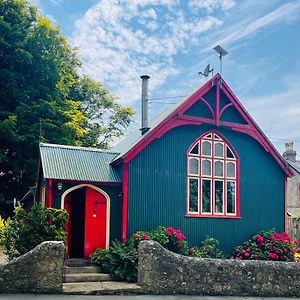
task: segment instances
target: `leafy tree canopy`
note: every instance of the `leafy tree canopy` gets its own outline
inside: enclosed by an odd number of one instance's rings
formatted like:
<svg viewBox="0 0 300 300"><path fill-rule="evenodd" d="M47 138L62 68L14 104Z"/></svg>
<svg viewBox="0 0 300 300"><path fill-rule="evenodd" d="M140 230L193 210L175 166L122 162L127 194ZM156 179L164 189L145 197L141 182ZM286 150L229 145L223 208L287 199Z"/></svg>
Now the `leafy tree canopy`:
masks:
<svg viewBox="0 0 300 300"><path fill-rule="evenodd" d="M108 148L111 141L115 138L121 136L132 120L133 112L130 108L122 107L102 85L86 76L81 77L78 72L80 62L74 49L69 46L66 39L60 32L59 28L53 26L50 21L38 14L37 10L25 0L0 0L0 148L0 189L5 199L21 198L28 189L36 180L39 141L62 144Z"/></svg>

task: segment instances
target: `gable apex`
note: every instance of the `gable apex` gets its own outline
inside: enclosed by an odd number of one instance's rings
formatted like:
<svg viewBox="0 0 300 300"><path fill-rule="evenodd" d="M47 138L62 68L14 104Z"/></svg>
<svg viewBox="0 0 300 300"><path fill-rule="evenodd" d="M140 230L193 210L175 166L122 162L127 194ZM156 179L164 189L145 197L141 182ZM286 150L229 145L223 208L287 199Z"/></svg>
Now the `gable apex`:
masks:
<svg viewBox="0 0 300 300"><path fill-rule="evenodd" d="M198 126L202 124L207 124L218 127L226 127L232 130L246 134L257 141L261 145L265 151L270 153L283 170L286 176L292 176L292 171L288 165L240 102L218 72L210 79L205 82L195 91L188 96L179 101L176 105L164 111L159 115L149 124L150 129L146 134L142 135L135 133L130 135L112 149L120 154L114 161L115 163L121 160L127 163L155 139L161 137L170 130L176 127L184 125L194 125ZM206 107L206 115L202 116L200 107L197 112L191 112L191 107L198 104L200 100L202 108ZM232 116L233 120L228 119L228 115ZM210 116L207 112L209 110ZM225 117L227 112L227 119Z"/></svg>

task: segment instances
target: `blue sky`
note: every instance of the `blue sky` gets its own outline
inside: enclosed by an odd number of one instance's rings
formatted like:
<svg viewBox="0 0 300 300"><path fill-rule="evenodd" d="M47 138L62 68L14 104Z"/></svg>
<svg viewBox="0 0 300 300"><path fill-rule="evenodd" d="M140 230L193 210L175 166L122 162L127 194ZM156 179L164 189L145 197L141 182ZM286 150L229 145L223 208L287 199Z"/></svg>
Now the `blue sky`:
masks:
<svg viewBox="0 0 300 300"><path fill-rule="evenodd" d="M139 119L141 84L139 77L142 73L150 75L149 92L151 98L166 97L159 102L176 102L180 98L167 98L189 94L203 79L198 74L209 63L219 72L218 56L211 48L220 43L230 54L223 59L223 77L259 125L277 148L282 153L285 141L293 140L296 151L300 154L300 59L299 51L300 45L300 1L260 0L191 0L187 1L169 0L30 0L40 8L41 13L60 26L63 34L67 37L71 45L78 48L78 53L83 62L82 72L103 83L117 98L120 103L132 106L137 111L136 126L139 126ZM151 118L169 104L151 103L149 109Z"/></svg>

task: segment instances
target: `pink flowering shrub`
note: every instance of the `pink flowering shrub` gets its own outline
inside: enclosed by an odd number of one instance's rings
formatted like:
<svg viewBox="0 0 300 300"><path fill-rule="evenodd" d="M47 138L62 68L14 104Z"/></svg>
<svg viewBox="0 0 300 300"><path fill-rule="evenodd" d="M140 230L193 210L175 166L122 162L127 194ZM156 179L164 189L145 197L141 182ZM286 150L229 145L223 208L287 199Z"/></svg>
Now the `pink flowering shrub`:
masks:
<svg viewBox="0 0 300 300"><path fill-rule="evenodd" d="M161 226L149 232L139 231L137 232L132 235L132 237L136 242L137 245L139 241L143 240L148 239L156 241L162 245L162 246L171 251L184 255L189 255L189 250L185 235L178 229L174 229L173 227L165 227Z"/></svg>
<svg viewBox="0 0 300 300"><path fill-rule="evenodd" d="M273 230L269 230L265 231L261 231L254 236L250 240L245 242L241 245L235 248L233 253L232 258L236 259L245 260L264 260L283 261L292 262L297 261L298 245L298 241L293 239L286 233L278 233Z"/></svg>

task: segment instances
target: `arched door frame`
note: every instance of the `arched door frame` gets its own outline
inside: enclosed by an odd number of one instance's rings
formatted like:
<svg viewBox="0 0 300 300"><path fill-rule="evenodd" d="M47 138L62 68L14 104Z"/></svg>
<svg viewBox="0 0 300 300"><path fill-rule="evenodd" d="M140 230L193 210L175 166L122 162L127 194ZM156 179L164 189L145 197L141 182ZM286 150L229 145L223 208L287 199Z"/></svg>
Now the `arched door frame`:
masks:
<svg viewBox="0 0 300 300"><path fill-rule="evenodd" d="M100 188L90 184L81 184L72 187L68 189L62 194L61 199L61 209L64 209L64 204L66 195L75 190L84 187L89 187L97 191L103 195L106 199L106 249L110 248L109 247L109 243L110 223L110 198L108 194Z"/></svg>

